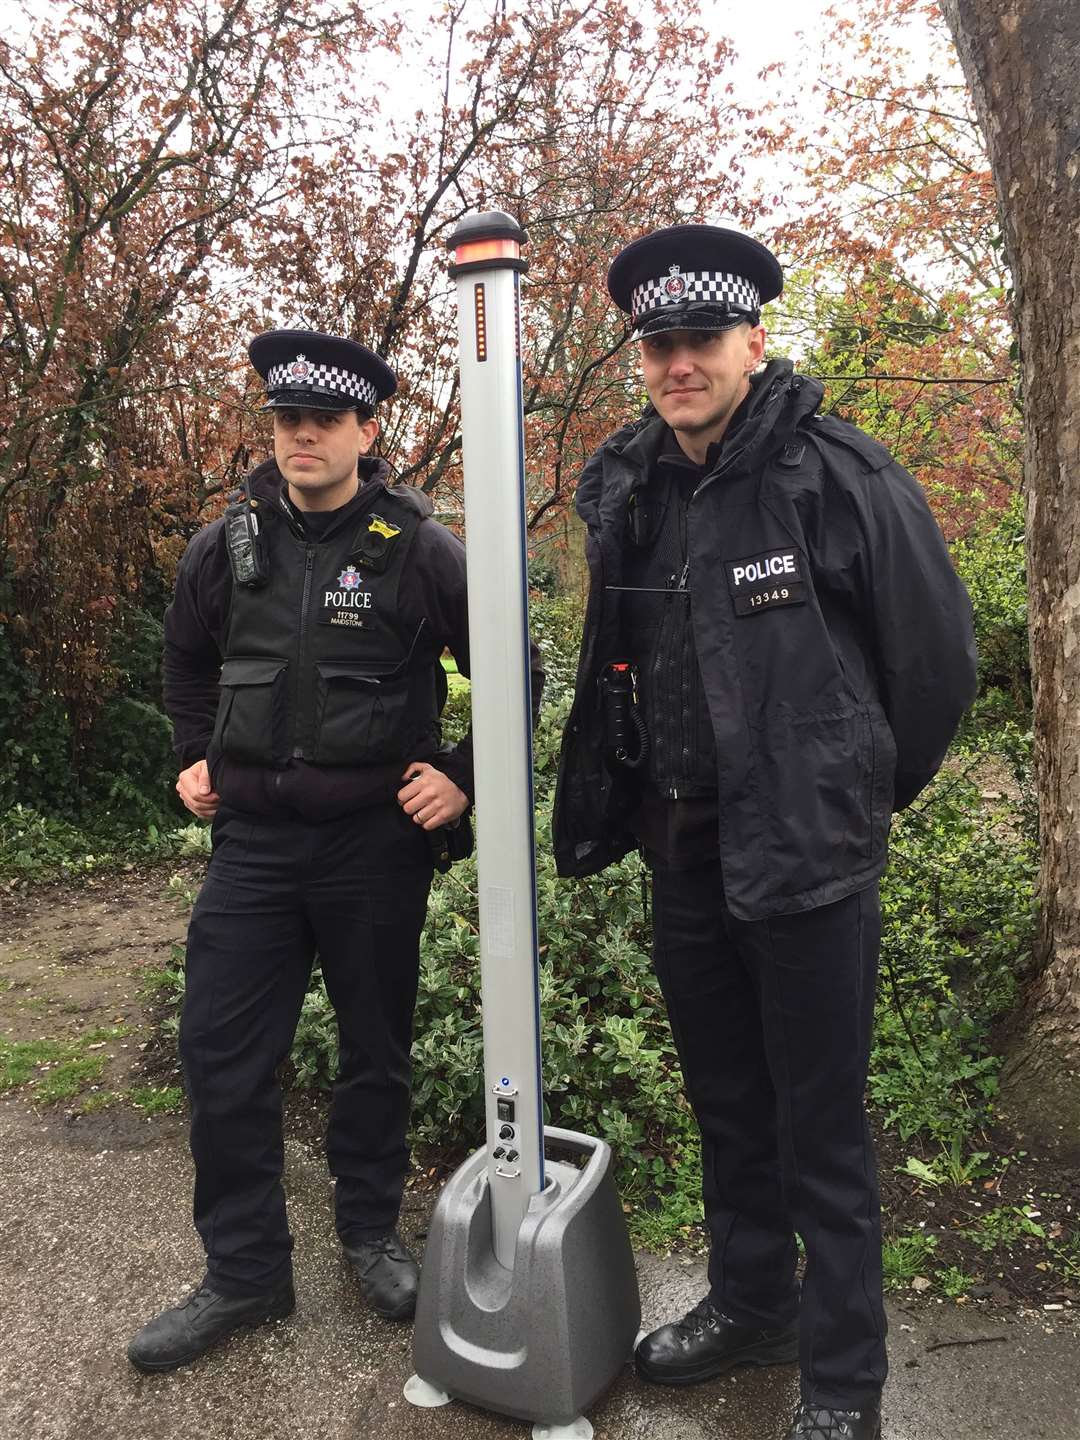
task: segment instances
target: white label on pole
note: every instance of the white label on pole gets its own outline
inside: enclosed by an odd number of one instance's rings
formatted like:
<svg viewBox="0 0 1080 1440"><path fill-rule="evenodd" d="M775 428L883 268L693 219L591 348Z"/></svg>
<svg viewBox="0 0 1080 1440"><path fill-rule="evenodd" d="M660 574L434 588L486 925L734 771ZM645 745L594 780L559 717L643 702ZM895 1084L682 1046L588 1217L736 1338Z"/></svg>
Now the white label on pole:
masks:
<svg viewBox="0 0 1080 1440"><path fill-rule="evenodd" d="M515 913L514 890L504 887L489 886L486 890L485 918L488 924L488 937L489 951L493 957L512 958L514 951Z"/></svg>

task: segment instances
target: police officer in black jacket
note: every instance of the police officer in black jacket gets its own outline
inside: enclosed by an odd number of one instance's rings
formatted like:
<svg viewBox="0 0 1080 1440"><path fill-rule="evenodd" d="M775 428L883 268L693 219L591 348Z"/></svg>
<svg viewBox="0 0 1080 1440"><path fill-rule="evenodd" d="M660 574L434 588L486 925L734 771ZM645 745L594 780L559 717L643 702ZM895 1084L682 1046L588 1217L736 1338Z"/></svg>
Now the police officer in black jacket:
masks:
<svg viewBox="0 0 1080 1440"><path fill-rule="evenodd" d="M189 929L180 1045L191 1112L195 1223L208 1255L206 1277L187 1301L143 1326L128 1350L140 1370L166 1370L188 1362L233 1330L288 1315L295 1306L283 1186L281 1096L274 1073L289 1051L316 952L337 1017L341 1052L326 1138L338 1232L366 1302L381 1316L404 1320L414 1309L418 1267L395 1230L407 1165L411 1030L418 975L418 946L434 864L446 858L471 795L471 741L442 750L439 717L448 689L439 656L447 645L468 674L465 560L462 542L431 518L432 504L421 491L387 485L388 466L370 453L379 428L372 412L397 387L394 373L377 355L348 339L289 329L260 335L250 344L251 361L264 379L274 428L274 460L257 467L223 516L195 535L181 563L166 623L165 697L183 770L176 786L188 810L213 822L213 854Z"/></svg>
<svg viewBox="0 0 1080 1440"><path fill-rule="evenodd" d="M607 282L614 301L632 316L650 408L606 441L588 463L578 486L591 579L575 699L564 738L553 829L560 873L586 876L640 846L654 876L654 960L702 1138L703 1196L711 1243L708 1294L688 1315L647 1335L635 1353L639 1375L656 1383L691 1385L743 1364L801 1363L801 1401L787 1440L877 1440L886 1363L878 1186L864 1108L880 931L879 889L891 812L909 805L934 775L976 686L971 607L920 488L880 445L844 421L819 414L823 386L778 359L764 367L760 306L780 294L783 274L773 254L751 238L728 228L679 224L633 242L614 259ZM807 1252L801 1292L796 1279L796 1234Z"/></svg>

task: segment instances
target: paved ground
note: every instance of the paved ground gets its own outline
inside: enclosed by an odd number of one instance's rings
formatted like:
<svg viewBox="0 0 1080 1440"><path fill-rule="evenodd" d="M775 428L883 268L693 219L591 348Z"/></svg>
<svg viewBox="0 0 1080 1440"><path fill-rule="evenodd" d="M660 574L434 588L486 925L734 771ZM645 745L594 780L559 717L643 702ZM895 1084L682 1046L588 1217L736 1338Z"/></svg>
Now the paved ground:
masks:
<svg viewBox="0 0 1080 1440"><path fill-rule="evenodd" d="M189 1224L189 1161L180 1121L111 1113L69 1121L36 1113L14 1096L0 1104L0 1304L4 1315L0 1351L0 1435L7 1440L325 1440L526 1440L528 1427L455 1404L437 1411L417 1411L401 1398L411 1367L409 1332L364 1314L335 1246L326 1169L315 1143L295 1138L288 1143L287 1178L296 1251L299 1310L292 1320L231 1342L187 1370L160 1377L140 1377L123 1354L131 1331L201 1274L200 1253ZM1080 1435L1080 1330L1067 1312L998 1316L970 1307L914 1301L891 1306L891 1375L886 1408L886 1440L1077 1440ZM641 1385L627 1368L592 1416L597 1440L770 1440L781 1435L797 1390L793 1368L746 1372L682 1394ZM645 1325L680 1313L703 1293L702 1266L644 1256L639 1262ZM417 1200L404 1218L407 1232L423 1228L425 1206Z"/></svg>

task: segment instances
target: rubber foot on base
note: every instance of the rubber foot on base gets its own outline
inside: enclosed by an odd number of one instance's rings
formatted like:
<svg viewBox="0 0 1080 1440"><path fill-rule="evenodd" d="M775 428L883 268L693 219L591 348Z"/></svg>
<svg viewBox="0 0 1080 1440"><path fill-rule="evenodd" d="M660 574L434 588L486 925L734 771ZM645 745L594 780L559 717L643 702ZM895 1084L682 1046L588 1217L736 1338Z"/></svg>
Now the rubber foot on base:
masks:
<svg viewBox="0 0 1080 1440"><path fill-rule="evenodd" d="M583 1415L566 1425L552 1425L537 1423L532 1427L532 1440L592 1440L594 1432L591 1423Z"/></svg>
<svg viewBox="0 0 1080 1440"><path fill-rule="evenodd" d="M407 1381L403 1390L404 1397L411 1404L420 1408L438 1408L451 1402L451 1396L423 1379L414 1373Z"/></svg>

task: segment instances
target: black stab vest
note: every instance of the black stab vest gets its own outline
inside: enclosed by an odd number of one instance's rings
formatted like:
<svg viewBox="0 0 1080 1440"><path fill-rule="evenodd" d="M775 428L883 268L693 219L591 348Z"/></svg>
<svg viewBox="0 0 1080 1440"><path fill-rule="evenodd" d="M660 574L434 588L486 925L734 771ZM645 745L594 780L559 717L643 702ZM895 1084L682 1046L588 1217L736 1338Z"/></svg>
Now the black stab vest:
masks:
<svg viewBox="0 0 1080 1440"><path fill-rule="evenodd" d="M621 595L621 631L628 655L635 665L639 703L649 733L650 747L645 767L648 780L668 798L687 798L717 793L715 742L694 643L686 529L690 496L698 479L693 471L657 463L644 487L636 489L632 495L628 539L624 554L624 586L633 587Z"/></svg>
<svg viewBox="0 0 1080 1440"><path fill-rule="evenodd" d="M269 581L258 589L234 583L212 749L239 762L282 768L295 758L324 766L361 766L406 760L421 744L438 746L440 697L435 668L439 662L432 639L420 633L406 634L398 614L400 582L416 530L424 517L387 490L327 541L316 544L295 532L284 511L265 501L257 505L269 567Z"/></svg>

